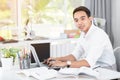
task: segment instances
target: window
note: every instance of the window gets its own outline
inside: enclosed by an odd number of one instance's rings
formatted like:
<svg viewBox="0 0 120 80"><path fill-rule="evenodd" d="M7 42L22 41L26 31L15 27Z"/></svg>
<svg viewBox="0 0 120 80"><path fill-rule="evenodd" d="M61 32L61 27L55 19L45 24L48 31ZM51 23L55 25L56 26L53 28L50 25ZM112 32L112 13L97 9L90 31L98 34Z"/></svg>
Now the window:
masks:
<svg viewBox="0 0 120 80"><path fill-rule="evenodd" d="M16 0L0 0L0 27L5 26L16 26L17 17L16 12Z"/></svg>
<svg viewBox="0 0 120 80"><path fill-rule="evenodd" d="M23 29L27 24L27 21L32 24L41 24L62 25L66 29L73 29L74 27L74 23L72 17L72 12L75 7L82 5L84 5L84 0L0 0L0 28L7 26L7 27L18 28L18 30L21 30L21 31L15 31L17 30L12 31L8 30L4 31L4 27L2 32L0 29L0 36L4 34L5 39L11 39L13 34L13 35L19 32L20 34L18 34L23 36L25 35L22 33L21 35L21 33L22 30L23 33ZM15 33L11 33L12 32L13 32Z"/></svg>
<svg viewBox="0 0 120 80"><path fill-rule="evenodd" d="M22 20L23 26L28 18L29 19L30 19L31 22L35 24L64 24L64 26L68 28L72 28L73 24L72 17L72 12L74 8L80 5L84 5L84 0L23 0L22 5Z"/></svg>
<svg viewBox="0 0 120 80"><path fill-rule="evenodd" d="M16 27L17 23L17 11L16 0L0 0L0 36L4 37L6 39L11 39L12 38L11 33L10 29L9 31L8 28L15 27Z"/></svg>
<svg viewBox="0 0 120 80"><path fill-rule="evenodd" d="M54 31L54 35L54 36L56 35L57 37L60 32L61 31L58 31L58 28L56 31L54 30L51 30L51 31L51 33L49 32L50 30L45 29L47 30L43 30L44 27L47 26L51 27L52 26L56 26L57 29L57 26L64 27L64 29L71 29L75 28L73 19L72 14L73 9L78 6L83 5L84 5L84 0L26 0L26 3L24 0L22 3L22 22L23 28L26 24L26 22L29 18L29 21L32 25L32 28L33 30L36 26L36 25L35 26L35 27L33 25L35 24L44 24L46 25L39 25L43 27L41 30L41 28L38 29L36 28L37 30L34 31L40 35L40 36L44 36L42 35L47 34L47 36L47 37L49 36L53 36L53 35L48 35L49 34L53 34L52 33L52 31ZM38 33L39 32L41 33ZM49 33L46 33L47 32Z"/></svg>

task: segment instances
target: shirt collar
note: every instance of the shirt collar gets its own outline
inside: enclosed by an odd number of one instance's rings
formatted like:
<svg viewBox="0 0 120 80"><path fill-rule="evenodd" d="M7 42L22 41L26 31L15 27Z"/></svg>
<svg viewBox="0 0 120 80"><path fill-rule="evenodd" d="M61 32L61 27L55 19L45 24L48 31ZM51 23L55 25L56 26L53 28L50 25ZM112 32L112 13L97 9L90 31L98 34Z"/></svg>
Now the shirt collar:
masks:
<svg viewBox="0 0 120 80"><path fill-rule="evenodd" d="M86 38L92 31L93 33L93 30L95 26L92 24L87 33L85 35L85 32L82 32L83 37Z"/></svg>

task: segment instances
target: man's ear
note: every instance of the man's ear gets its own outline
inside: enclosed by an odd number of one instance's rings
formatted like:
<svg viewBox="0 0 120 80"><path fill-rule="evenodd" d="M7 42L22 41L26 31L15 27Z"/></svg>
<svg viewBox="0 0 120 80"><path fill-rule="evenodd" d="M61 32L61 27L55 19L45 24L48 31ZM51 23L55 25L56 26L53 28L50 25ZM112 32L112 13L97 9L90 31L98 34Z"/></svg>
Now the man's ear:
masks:
<svg viewBox="0 0 120 80"><path fill-rule="evenodd" d="M94 18L93 17L89 17L89 18L91 22Z"/></svg>

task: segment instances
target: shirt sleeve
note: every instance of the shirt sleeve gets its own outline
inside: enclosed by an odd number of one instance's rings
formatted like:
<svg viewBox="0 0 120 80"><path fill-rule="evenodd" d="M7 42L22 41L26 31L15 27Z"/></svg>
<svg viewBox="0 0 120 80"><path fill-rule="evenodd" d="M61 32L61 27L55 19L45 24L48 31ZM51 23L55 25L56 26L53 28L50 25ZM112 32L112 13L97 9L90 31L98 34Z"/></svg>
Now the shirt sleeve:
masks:
<svg viewBox="0 0 120 80"><path fill-rule="evenodd" d="M81 44L77 43L76 47L75 48L72 53L72 54L76 59L77 60L80 58L83 52L83 47L82 49Z"/></svg>
<svg viewBox="0 0 120 80"><path fill-rule="evenodd" d="M91 68L92 67L93 67L98 60L102 55L104 50L106 41L104 41L104 42L96 44L96 46L94 43L94 46L91 46L88 51L85 52L88 54L85 59L89 64Z"/></svg>

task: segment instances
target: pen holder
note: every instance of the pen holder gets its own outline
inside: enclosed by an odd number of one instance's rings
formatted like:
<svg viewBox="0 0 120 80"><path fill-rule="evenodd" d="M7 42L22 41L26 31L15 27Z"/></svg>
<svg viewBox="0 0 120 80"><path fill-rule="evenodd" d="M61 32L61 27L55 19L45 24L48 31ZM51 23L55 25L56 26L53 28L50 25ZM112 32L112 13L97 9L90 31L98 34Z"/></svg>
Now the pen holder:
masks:
<svg viewBox="0 0 120 80"><path fill-rule="evenodd" d="M24 54L26 55L19 57L19 65L20 69L26 69L30 68L31 61L31 57L29 53L29 56L28 54Z"/></svg>
<svg viewBox="0 0 120 80"><path fill-rule="evenodd" d="M26 69L30 68L31 60L31 56L30 52L22 51L21 50L18 54L18 58L19 64L20 69Z"/></svg>

